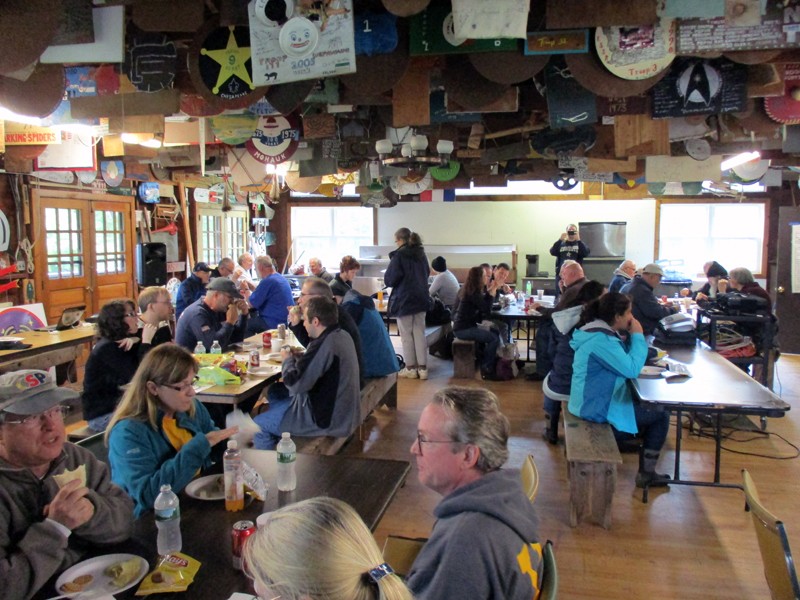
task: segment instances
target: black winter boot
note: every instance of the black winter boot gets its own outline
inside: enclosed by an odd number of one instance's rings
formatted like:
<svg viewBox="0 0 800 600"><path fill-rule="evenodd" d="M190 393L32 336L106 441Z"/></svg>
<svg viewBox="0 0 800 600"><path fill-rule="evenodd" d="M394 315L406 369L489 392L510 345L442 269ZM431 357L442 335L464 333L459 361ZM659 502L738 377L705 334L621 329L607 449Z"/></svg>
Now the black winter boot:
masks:
<svg viewBox="0 0 800 600"><path fill-rule="evenodd" d="M642 449L639 458L639 470L635 478L636 487L643 488L647 485L650 487L665 487L671 479L669 475L657 473L655 469L659 456L659 451Z"/></svg>
<svg viewBox="0 0 800 600"><path fill-rule="evenodd" d="M546 427L543 430L542 436L550 445L558 445L558 429L559 415L557 414L553 415L545 414Z"/></svg>

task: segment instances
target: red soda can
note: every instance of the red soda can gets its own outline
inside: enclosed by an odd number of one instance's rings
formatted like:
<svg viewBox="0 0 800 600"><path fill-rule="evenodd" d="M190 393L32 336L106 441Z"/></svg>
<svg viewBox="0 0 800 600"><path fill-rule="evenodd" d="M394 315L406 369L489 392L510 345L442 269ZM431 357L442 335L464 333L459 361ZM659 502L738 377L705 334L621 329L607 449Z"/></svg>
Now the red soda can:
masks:
<svg viewBox="0 0 800 600"><path fill-rule="evenodd" d="M234 523L232 530L232 545L233 567L238 570L243 570L243 554L244 544L247 538L257 530L253 521L245 520Z"/></svg>
<svg viewBox="0 0 800 600"><path fill-rule="evenodd" d="M666 303L668 299L668 296L664 295L662 297L662 302Z"/></svg>
<svg viewBox="0 0 800 600"><path fill-rule="evenodd" d="M271 344L271 338L272 340L271 334L269 331L265 331L262 335L262 342L264 347L269 347Z"/></svg>
<svg viewBox="0 0 800 600"><path fill-rule="evenodd" d="M260 355L258 349L251 349L249 357L249 363L250 367L260 367Z"/></svg>

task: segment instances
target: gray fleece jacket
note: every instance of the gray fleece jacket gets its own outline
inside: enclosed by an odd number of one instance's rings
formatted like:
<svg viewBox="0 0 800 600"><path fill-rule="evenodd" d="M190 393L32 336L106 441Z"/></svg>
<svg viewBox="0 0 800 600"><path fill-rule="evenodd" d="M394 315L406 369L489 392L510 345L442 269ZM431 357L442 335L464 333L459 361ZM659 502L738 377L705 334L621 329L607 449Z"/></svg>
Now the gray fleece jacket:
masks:
<svg viewBox="0 0 800 600"><path fill-rule="evenodd" d="M61 455L53 461L47 474L41 480L26 468L18 468L0 459L0 591L3 600L28 600L55 574L77 563L90 550L99 545L119 543L128 539L133 532L133 502L121 488L111 482L109 467L96 459L90 451L65 442ZM67 539L56 526L44 519L43 508L50 503L59 489L52 476L74 468L86 464L87 486L90 490L87 497L94 506L94 514L87 523L73 530Z"/></svg>
<svg viewBox="0 0 800 600"><path fill-rule="evenodd" d="M420 552L406 579L406 583L418 600L529 600L537 596L541 578L541 548L537 534L537 520L533 506L523 492L519 470L503 469L486 474L476 481L456 490L442 500L433 512L437 519L430 537Z"/></svg>

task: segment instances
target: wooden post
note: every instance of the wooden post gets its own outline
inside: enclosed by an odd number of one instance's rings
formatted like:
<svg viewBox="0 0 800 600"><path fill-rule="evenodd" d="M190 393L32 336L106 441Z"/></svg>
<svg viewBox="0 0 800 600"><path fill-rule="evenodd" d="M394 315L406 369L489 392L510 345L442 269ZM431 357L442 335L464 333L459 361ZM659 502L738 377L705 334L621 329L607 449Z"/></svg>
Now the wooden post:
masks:
<svg viewBox="0 0 800 600"><path fill-rule="evenodd" d="M186 270L187 276L193 272L195 261L194 251L190 232L188 207L185 198L185 191L183 182L178 182L179 194L179 205L180 205L183 218L183 231L185 238L185 242L187 257L187 268Z"/></svg>

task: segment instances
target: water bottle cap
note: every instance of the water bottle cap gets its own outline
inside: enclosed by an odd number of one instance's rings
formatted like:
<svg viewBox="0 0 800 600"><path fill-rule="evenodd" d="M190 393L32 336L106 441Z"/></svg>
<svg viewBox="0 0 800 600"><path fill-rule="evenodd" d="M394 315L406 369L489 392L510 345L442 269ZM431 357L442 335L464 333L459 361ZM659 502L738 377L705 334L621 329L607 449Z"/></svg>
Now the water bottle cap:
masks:
<svg viewBox="0 0 800 600"><path fill-rule="evenodd" d="M235 440L229 440L227 444L227 447L230 449L238 449L238 442Z"/></svg>
<svg viewBox="0 0 800 600"><path fill-rule="evenodd" d="M290 438L290 432L284 432L283 431L282 436L283 439Z"/></svg>
<svg viewBox="0 0 800 600"><path fill-rule="evenodd" d="M160 487L160 491L165 493L171 491L171 487L169 484L165 484Z"/></svg>

